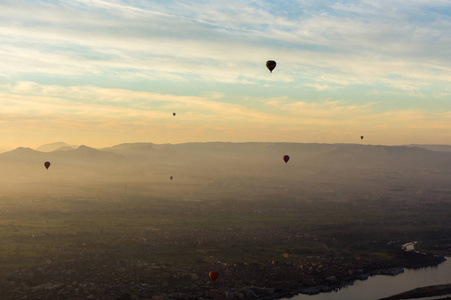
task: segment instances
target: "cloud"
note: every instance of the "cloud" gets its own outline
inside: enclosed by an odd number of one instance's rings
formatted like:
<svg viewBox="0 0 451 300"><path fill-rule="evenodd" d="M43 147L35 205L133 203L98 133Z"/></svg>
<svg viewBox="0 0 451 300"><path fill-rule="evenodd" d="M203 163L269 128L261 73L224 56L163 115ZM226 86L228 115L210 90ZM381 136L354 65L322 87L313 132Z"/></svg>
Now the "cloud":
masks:
<svg viewBox="0 0 451 300"><path fill-rule="evenodd" d="M401 82L396 82L391 85L395 88L406 92L411 96L420 97L424 97L424 95L417 86L414 86L410 84Z"/></svg>
<svg viewBox="0 0 451 300"><path fill-rule="evenodd" d="M91 128L114 135L113 129L123 132L127 129L145 136L150 132L164 140L162 132L180 132L173 137L202 139L195 128L206 134L208 123L225 137L238 137L240 131L256 139L258 129L271 138L290 137L276 134L271 127L293 133L298 130L326 132L335 128L343 133L351 131L352 126L378 126L412 121L407 113L398 120L388 113L404 112L423 113L426 117L415 123L426 128L439 128L450 124L437 114L450 111L451 58L449 52L451 45L451 13L448 1L403 0L394 2L361 0L339 2L326 0L308 1L231 0L226 2L201 0L135 1L112 0L92 1L36 1L18 0L0 2L0 48L1 90L0 108L5 126L21 128L22 124L43 129L50 123L82 133ZM185 120L184 126L166 118L176 109ZM264 62L273 58L278 64L272 75L267 71ZM191 131L181 134L182 127ZM387 125L391 130L396 125Z"/></svg>
<svg viewBox="0 0 451 300"><path fill-rule="evenodd" d="M11 115L12 111L20 112L21 118L40 119L42 115L57 119L62 115L66 117L71 115L83 122L109 118L119 122L126 122L138 119L146 119L150 122L168 121L168 115L177 109L188 111L188 118L199 123L205 123L214 119L221 119L225 122L241 118L262 118L265 114L256 112L243 106L236 104L221 102L222 94L214 93L204 97L194 96L182 96L167 94L134 91L122 89L109 89L92 86L56 86L42 85L32 82L20 82L14 85L4 85L0 87L2 91L0 105L11 109L2 111L6 115Z"/></svg>
<svg viewBox="0 0 451 300"><path fill-rule="evenodd" d="M434 136L444 143L451 138L449 131L451 124L448 111L426 111L410 109L386 111L380 109L380 103L353 104L349 102L330 99L313 102L300 101L286 96L270 98L254 98L247 96L240 99L239 104L230 103L230 95L214 93L203 96L188 96L117 89L110 89L91 86L67 86L43 85L32 82L0 85L0 120L6 140L16 140L21 137L25 140L41 137L41 141L64 140L75 144L86 143L87 138L93 146L105 146L126 141L181 142L198 141L280 141L303 142L352 142L354 136L360 136L363 131L383 139L388 133L411 134L415 131L418 137L427 138L430 132L435 131ZM388 138L384 143L396 143ZM173 111L177 112L177 117L172 116Z"/></svg>
<svg viewBox="0 0 451 300"><path fill-rule="evenodd" d="M360 105L354 105L340 101L325 100L320 102L288 101L270 99L264 103L265 105L272 108L275 113L282 112L290 116L292 122L298 123L325 124L336 124L339 122L342 124L349 121L353 122L358 119L360 119L362 115L366 116L372 112L371 107L376 104L372 103Z"/></svg>
<svg viewBox="0 0 451 300"><path fill-rule="evenodd" d="M323 85L319 84L307 84L305 85L313 88L317 90L328 90L333 89L333 88L326 84Z"/></svg>
<svg viewBox="0 0 451 300"><path fill-rule="evenodd" d="M87 1L52 3L18 1L1 4L0 15L4 21L0 23L1 56L5 58L1 67L9 74L33 73L71 75L119 76L125 78L145 78L149 80L183 80L214 81L228 83L259 84L268 80L259 74L264 61L271 56L280 59L281 66L286 66L277 79L287 82L303 80L305 76L341 77L342 81L373 84L395 73L414 84L417 80L449 82L450 60L447 51L451 42L445 33L451 29L450 16L428 15L419 9L425 7L437 10L444 5L439 1L427 5L422 1L403 2L402 5L386 1L375 4L365 1L352 1L342 5L323 0L315 5L301 1L286 8L268 1L234 1L225 3L206 1L168 1L163 5L157 2ZM309 71L305 75L300 70Z"/></svg>

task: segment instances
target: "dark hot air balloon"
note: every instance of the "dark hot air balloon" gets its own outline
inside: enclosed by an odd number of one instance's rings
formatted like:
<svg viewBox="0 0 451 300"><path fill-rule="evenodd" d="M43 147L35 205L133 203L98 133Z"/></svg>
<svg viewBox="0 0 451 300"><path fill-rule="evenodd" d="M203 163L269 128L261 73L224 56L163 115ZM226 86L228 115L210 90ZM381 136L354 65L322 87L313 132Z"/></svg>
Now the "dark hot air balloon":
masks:
<svg viewBox="0 0 451 300"><path fill-rule="evenodd" d="M174 111L173 116L176 116L176 113Z"/></svg>
<svg viewBox="0 0 451 300"><path fill-rule="evenodd" d="M276 62L272 60L268 60L266 63L266 67L270 70L271 74L272 72L276 66Z"/></svg>
<svg viewBox="0 0 451 300"><path fill-rule="evenodd" d="M217 271L211 271L209 274L210 279L214 282L218 279L219 275L219 272Z"/></svg>
<svg viewBox="0 0 451 300"><path fill-rule="evenodd" d="M47 161L44 163L45 168L48 169L50 167L51 163Z"/></svg>
<svg viewBox="0 0 451 300"><path fill-rule="evenodd" d="M288 155L284 155L283 158L284 162L287 163L289 161L290 157Z"/></svg>
<svg viewBox="0 0 451 300"><path fill-rule="evenodd" d="M173 180L173 176L170 176L170 180Z"/></svg>
<svg viewBox="0 0 451 300"><path fill-rule="evenodd" d="M359 137L362 139L360 140L363 140L364 136Z"/></svg>

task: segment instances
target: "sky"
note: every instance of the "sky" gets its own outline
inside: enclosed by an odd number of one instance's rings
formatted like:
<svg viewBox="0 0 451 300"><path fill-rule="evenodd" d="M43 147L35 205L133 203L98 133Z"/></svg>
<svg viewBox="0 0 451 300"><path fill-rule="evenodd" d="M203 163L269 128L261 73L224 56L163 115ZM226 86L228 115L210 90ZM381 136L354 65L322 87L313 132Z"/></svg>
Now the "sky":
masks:
<svg viewBox="0 0 451 300"><path fill-rule="evenodd" d="M75 145L85 144L94 147L104 147L127 142L175 143L220 141L239 142L359 143L392 145L411 144L451 144L451 0L353 0L339 1L317 0L232 0L224 1L202 0L83 0L51 1L0 0L0 148L33 147L60 141ZM275 60L278 66L271 74L265 67L266 60Z"/></svg>

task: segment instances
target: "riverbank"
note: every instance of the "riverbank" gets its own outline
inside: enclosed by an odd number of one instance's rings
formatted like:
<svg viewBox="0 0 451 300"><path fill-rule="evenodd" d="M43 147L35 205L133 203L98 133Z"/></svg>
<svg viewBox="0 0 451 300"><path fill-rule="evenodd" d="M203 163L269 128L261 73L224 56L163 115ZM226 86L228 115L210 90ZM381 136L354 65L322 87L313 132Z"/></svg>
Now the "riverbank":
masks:
<svg viewBox="0 0 451 300"><path fill-rule="evenodd" d="M286 299L302 295L310 296L325 293L337 292L344 288L354 285L355 280L366 280L371 277L379 275L394 276L404 273L404 268L390 268L386 269L376 270L366 273L356 274L343 279L340 284L330 285L325 285L306 287L302 287L289 291L276 291L273 289L267 289L256 287L245 287L235 294L244 296L246 298L256 298L265 300ZM438 296L450 294L448 293L439 293ZM389 298L392 299L399 299L397 298ZM435 265L429 265L434 267Z"/></svg>
<svg viewBox="0 0 451 300"><path fill-rule="evenodd" d="M306 287L295 291L289 296L298 299L304 299L307 294L310 299L311 295L322 294L321 299L329 299L324 293L337 296L341 293L349 291L348 289L340 290L354 284L357 280L364 281L373 276L380 275L386 275L395 276L404 273L405 269L409 274L414 270L425 269L428 267L435 267L446 261L446 257L442 256L432 255L414 250L415 241L406 247L407 244L402 245L400 254L403 258L399 261L403 261L402 267L396 268L387 268L360 273L356 272L353 276L347 276L344 278L338 278L340 283L333 285ZM386 281L386 279L380 278L375 281ZM407 286L405 290L410 289ZM338 293L329 293L333 291ZM343 300L348 298L339 298ZM361 286L362 282L358 285ZM421 286L419 283L417 286ZM366 283L362 285L367 285Z"/></svg>
<svg viewBox="0 0 451 300"><path fill-rule="evenodd" d="M439 296L446 296L450 294L451 294L451 282L450 284L430 286L418 288L408 291L401 293L389 297L378 299L381 300L386 300L407 299L412 299L428 297Z"/></svg>

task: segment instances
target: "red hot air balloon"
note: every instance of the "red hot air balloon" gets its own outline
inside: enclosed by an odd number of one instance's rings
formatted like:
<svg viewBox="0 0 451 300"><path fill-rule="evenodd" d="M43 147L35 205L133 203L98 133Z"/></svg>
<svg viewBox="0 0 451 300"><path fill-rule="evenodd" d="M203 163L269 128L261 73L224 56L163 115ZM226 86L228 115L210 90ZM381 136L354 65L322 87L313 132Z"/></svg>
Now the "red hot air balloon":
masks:
<svg viewBox="0 0 451 300"><path fill-rule="evenodd" d="M271 74L272 72L276 66L276 62L272 60L268 60L266 63L266 67L270 70Z"/></svg>
<svg viewBox="0 0 451 300"><path fill-rule="evenodd" d="M48 169L50 167L51 163L47 161L44 163L45 168Z"/></svg>
<svg viewBox="0 0 451 300"><path fill-rule="evenodd" d="M283 158L284 162L287 163L289 161L290 157L288 155L284 155Z"/></svg>
<svg viewBox="0 0 451 300"><path fill-rule="evenodd" d="M211 271L209 274L210 279L214 282L218 279L219 275L219 272L217 271Z"/></svg>

